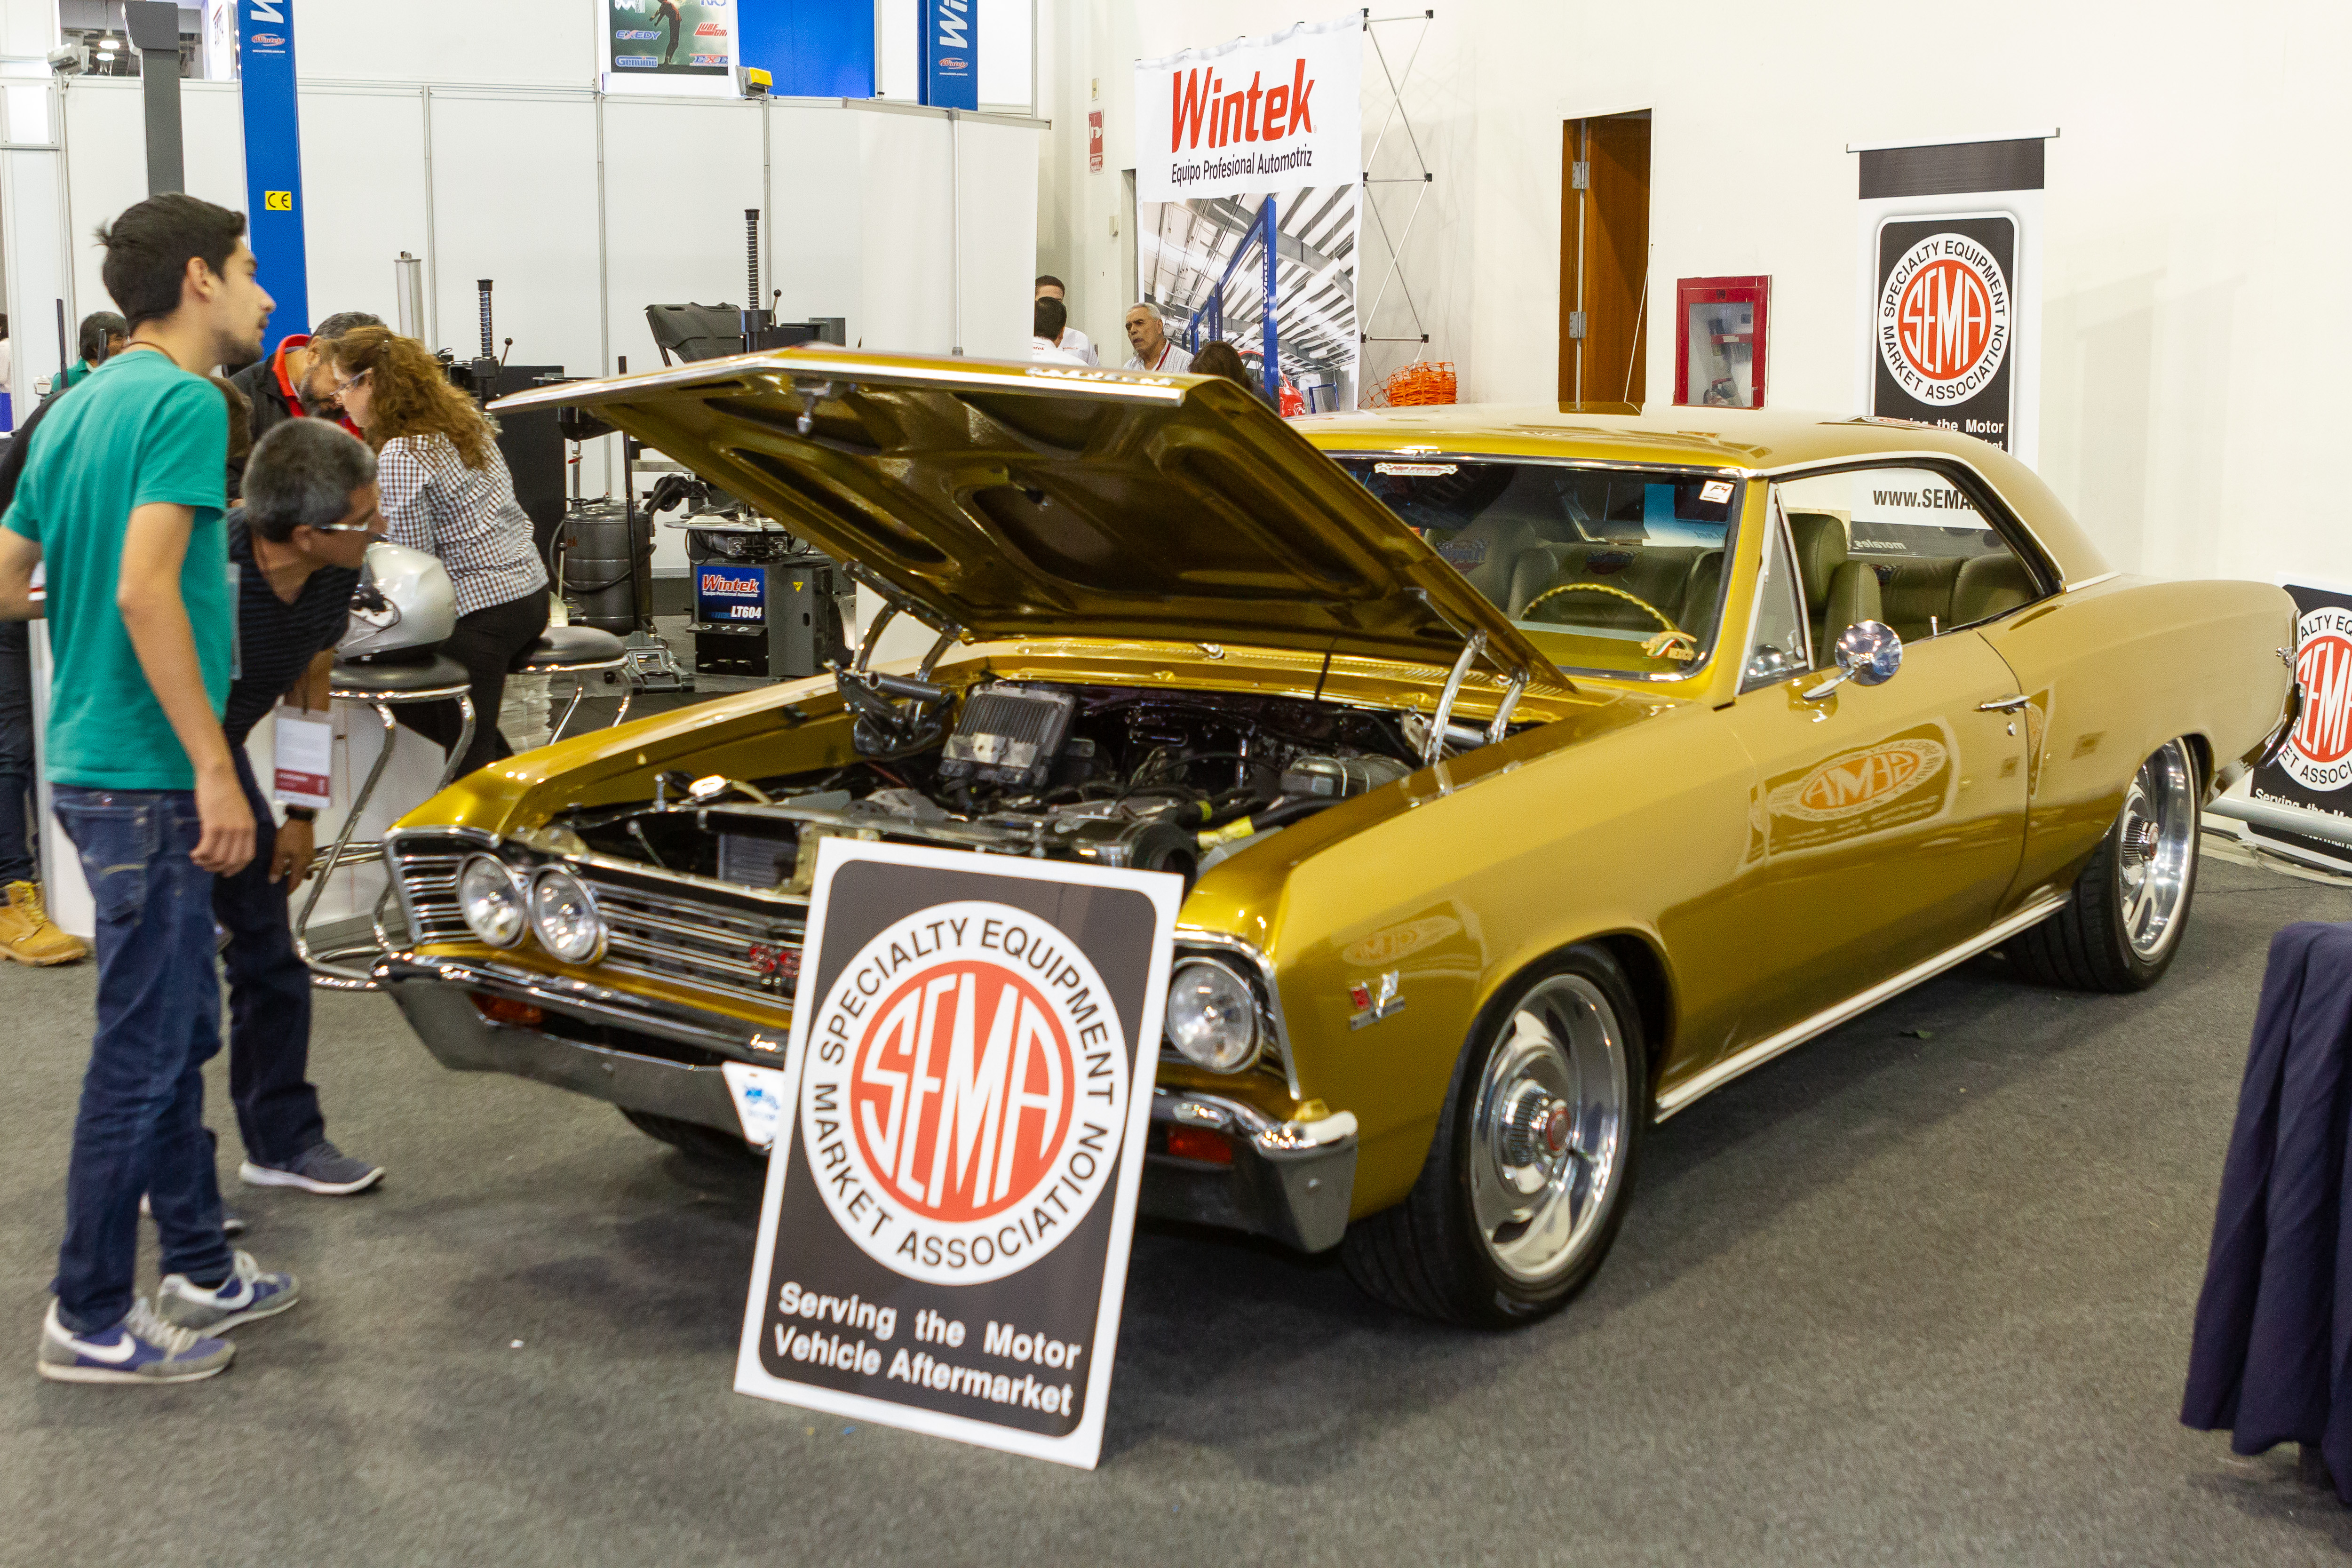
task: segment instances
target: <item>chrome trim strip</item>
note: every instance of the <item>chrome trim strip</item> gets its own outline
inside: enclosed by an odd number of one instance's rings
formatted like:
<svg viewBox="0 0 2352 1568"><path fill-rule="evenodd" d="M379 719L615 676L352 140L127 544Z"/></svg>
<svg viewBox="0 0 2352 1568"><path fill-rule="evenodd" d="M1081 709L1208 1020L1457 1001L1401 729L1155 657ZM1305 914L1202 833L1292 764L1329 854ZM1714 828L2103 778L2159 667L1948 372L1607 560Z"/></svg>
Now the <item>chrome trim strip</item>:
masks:
<svg viewBox="0 0 2352 1568"><path fill-rule="evenodd" d="M1846 1022L1887 999L1944 972L2054 914L2070 901L2071 891L2050 896L1995 922L1981 932L1736 1054L1657 1097L1655 1120L1663 1121L1710 1092L1796 1047Z"/></svg>
<svg viewBox="0 0 2352 1568"><path fill-rule="evenodd" d="M396 955L378 963L372 976L378 982L427 979L478 989L710 1050L749 1062L774 1065L777 1054L775 1043L762 1050L756 1042L772 1037L757 1026L572 980L560 980L538 973L473 961Z"/></svg>
<svg viewBox="0 0 2352 1568"><path fill-rule="evenodd" d="M2074 586L2105 580L2102 576L2087 579L2081 584L2069 584L2054 554L2028 521L2024 513L1977 465L1961 454L1932 451L1889 451L1862 453L1852 457L1813 460L1755 471L1756 477L1776 482L1787 479L1853 471L1909 462L1945 464L1962 468L1994 499L2021 531L2062 595Z"/></svg>
<svg viewBox="0 0 2352 1568"><path fill-rule="evenodd" d="M1356 1136L1360 1129L1354 1113L1342 1110L1315 1121L1278 1121L1244 1101L1195 1090L1182 1090L1154 1087L1150 1115L1153 1121L1188 1122L1218 1130L1234 1127L1267 1153L1283 1154L1334 1144Z"/></svg>
<svg viewBox="0 0 2352 1568"><path fill-rule="evenodd" d="M2122 572L2115 569L2080 580L2066 583L2061 592L2070 593L2099 584L2124 575Z"/></svg>

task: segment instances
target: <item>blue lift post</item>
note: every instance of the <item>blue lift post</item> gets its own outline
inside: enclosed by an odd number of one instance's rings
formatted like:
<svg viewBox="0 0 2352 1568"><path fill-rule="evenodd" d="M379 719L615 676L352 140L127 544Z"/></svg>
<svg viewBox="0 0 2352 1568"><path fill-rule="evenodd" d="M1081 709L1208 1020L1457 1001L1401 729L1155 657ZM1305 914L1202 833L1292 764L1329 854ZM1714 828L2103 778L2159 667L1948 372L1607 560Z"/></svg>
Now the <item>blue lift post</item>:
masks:
<svg viewBox="0 0 2352 1568"><path fill-rule="evenodd" d="M1189 353L1197 353L1202 343L1202 327L1205 317L1212 341L1223 335L1223 300L1224 289L1255 243L1262 242L1262 371L1265 395L1276 407L1280 407L1280 374L1277 359L1278 339L1276 305L1276 201L1270 194L1265 199L1207 301L1189 319L1186 347Z"/></svg>

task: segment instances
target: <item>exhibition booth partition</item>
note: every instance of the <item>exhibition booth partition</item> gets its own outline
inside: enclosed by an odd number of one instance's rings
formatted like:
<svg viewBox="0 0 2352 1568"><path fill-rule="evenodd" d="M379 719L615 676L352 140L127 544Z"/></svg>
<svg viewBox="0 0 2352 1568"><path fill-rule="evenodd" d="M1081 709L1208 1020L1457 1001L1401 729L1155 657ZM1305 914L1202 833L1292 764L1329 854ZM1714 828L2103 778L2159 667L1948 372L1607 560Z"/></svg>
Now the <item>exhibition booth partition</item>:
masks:
<svg viewBox="0 0 2352 1568"><path fill-rule="evenodd" d="M647 304L682 300L773 309L778 319L841 318L846 344L1016 359L1026 353L1041 121L871 100L632 97L574 89L304 80L299 90L310 296L313 316L358 310L401 321L397 258L420 261L424 341L468 359L478 347L478 281L493 280L498 352L590 378L662 363L646 321ZM8 159L9 305L25 323L64 319L110 308L90 231L147 194L140 81L62 77L7 89L13 132ZM234 82L182 82L187 190L240 211L247 205L239 90ZM371 838L430 794L441 764L437 749L403 729L359 834ZM334 806L320 814L320 842L331 841L352 792L373 765L383 731L366 710L343 706L336 717ZM91 903L44 802L50 907L65 930L89 934ZM315 912L322 922L368 914L383 885L377 868L338 870ZM615 438L581 445L580 492L619 495L625 478ZM746 211L759 211L761 300L746 300ZM682 530L655 530L656 572L685 572ZM268 777L272 724L265 720L250 741L257 771ZM28 387L55 351L18 353ZM22 345L52 334L34 327L17 331ZM53 205L54 225L27 221Z"/></svg>

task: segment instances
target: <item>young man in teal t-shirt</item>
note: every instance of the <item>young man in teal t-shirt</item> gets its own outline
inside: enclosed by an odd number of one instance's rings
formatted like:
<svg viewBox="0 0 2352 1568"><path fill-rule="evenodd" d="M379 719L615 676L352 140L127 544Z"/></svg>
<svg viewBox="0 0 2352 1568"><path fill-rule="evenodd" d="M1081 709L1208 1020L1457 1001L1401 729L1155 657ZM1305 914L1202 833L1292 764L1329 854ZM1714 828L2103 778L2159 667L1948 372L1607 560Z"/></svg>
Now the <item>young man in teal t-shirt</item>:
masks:
<svg viewBox="0 0 2352 1568"><path fill-rule="evenodd" d="M68 1176L66 1232L36 1362L40 1374L57 1381L158 1384L210 1376L226 1366L234 1347L213 1334L294 1305L296 1282L228 1248L202 1100L202 1067L221 1043L210 883L251 858L256 826L220 722L233 668L236 605L224 526L226 405L202 374L223 362L258 358L272 300L257 283L242 216L176 193L138 203L102 232L104 283L129 321L129 343L41 421L0 535L0 618L47 614L54 667L43 763L58 819L76 846L98 910L98 1026L79 1110ZM151 1196L166 1274L154 1304L134 1291L140 1196ZM29 586L36 565L46 568L45 600Z"/></svg>

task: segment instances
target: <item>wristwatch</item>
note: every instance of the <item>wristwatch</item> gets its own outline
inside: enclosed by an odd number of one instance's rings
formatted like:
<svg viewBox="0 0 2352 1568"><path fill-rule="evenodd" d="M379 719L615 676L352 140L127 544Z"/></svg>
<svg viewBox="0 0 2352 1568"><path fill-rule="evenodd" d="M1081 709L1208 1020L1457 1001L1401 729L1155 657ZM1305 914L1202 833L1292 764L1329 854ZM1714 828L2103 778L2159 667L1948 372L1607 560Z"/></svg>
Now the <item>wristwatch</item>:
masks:
<svg viewBox="0 0 2352 1568"><path fill-rule="evenodd" d="M285 814L288 820L308 823L315 822L316 813L314 808L299 805L289 805L285 808Z"/></svg>

